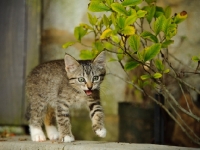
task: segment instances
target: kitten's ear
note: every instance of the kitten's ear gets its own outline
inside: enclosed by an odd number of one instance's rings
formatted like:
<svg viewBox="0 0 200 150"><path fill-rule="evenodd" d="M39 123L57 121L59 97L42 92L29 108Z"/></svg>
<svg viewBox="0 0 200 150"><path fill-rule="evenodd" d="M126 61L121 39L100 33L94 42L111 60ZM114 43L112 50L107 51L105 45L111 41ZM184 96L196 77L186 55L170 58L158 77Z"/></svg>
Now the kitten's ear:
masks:
<svg viewBox="0 0 200 150"><path fill-rule="evenodd" d="M97 65L101 68L104 68L105 66L106 56L105 51L102 51L101 53L97 55L95 59L94 58L93 63Z"/></svg>
<svg viewBox="0 0 200 150"><path fill-rule="evenodd" d="M72 72L78 68L79 64L76 59L69 55L70 54L65 54L65 59L64 57L65 65L65 69L66 71L71 73Z"/></svg>

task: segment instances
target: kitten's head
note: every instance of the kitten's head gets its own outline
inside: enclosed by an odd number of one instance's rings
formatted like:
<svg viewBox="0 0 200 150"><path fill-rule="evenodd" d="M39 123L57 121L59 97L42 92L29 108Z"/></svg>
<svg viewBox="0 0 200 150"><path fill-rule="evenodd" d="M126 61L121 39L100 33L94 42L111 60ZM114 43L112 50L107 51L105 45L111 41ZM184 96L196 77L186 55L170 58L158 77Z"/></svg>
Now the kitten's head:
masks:
<svg viewBox="0 0 200 150"><path fill-rule="evenodd" d="M67 54L65 56L65 69L67 73L68 78L71 85L76 87L84 91L88 96L91 95L93 90L99 90L100 86L100 85L102 82L106 73L105 66L105 52L103 51L93 60L77 60L71 56Z"/></svg>

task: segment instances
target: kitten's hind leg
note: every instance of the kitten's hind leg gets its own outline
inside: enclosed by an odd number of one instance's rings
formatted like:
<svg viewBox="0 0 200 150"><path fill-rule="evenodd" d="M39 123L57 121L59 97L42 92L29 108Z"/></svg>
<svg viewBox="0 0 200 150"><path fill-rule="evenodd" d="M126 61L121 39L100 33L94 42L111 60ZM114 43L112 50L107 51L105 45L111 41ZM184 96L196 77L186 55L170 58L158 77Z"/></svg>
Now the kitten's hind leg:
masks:
<svg viewBox="0 0 200 150"><path fill-rule="evenodd" d="M55 112L55 111L52 107L48 106L47 109L47 110L44 122L47 134L47 137L51 140L57 140L59 138L59 134L56 127Z"/></svg>
<svg viewBox="0 0 200 150"><path fill-rule="evenodd" d="M43 122L43 114L42 116L44 108L43 106L36 103L32 103L30 104L29 113L30 116L29 120L29 124L31 137L32 141L41 142L46 140L46 138L43 132L41 127Z"/></svg>

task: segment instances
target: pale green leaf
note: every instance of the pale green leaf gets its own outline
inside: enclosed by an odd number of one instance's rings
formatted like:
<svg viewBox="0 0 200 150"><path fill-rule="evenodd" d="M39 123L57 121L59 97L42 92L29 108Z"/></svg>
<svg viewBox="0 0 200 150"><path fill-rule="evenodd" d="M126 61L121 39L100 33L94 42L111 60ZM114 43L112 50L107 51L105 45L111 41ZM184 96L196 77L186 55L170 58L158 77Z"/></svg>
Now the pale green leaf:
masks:
<svg viewBox="0 0 200 150"><path fill-rule="evenodd" d="M110 11L110 8L103 3L101 1L100 3L97 1L91 1L89 5L88 10L92 11L93 12L99 12Z"/></svg>
<svg viewBox="0 0 200 150"><path fill-rule="evenodd" d="M106 27L109 27L110 25L109 20L105 14L103 16L103 22Z"/></svg>
<svg viewBox="0 0 200 150"><path fill-rule="evenodd" d="M87 32L88 31L81 26L79 26L74 29L74 34L75 38L79 41L81 41L82 37L86 35Z"/></svg>
<svg viewBox="0 0 200 150"><path fill-rule="evenodd" d="M80 53L80 58L84 60L90 60L94 58L94 56L91 50L81 50Z"/></svg>
<svg viewBox="0 0 200 150"><path fill-rule="evenodd" d="M161 32L163 28L163 24L164 24L166 19L164 15L160 15L162 16L158 17L154 23L154 24L153 28L156 35L157 35Z"/></svg>
<svg viewBox="0 0 200 150"><path fill-rule="evenodd" d="M124 58L124 54L122 49L118 49L117 54L118 60L120 61Z"/></svg>
<svg viewBox="0 0 200 150"><path fill-rule="evenodd" d="M124 0L122 3L123 6L134 6L139 4L143 1L141 0Z"/></svg>
<svg viewBox="0 0 200 150"><path fill-rule="evenodd" d="M193 55L192 60L196 62L200 61L200 58L198 56L194 56Z"/></svg>
<svg viewBox="0 0 200 150"><path fill-rule="evenodd" d="M63 50L64 49L68 48L68 47L73 45L77 42L68 42L62 45Z"/></svg>
<svg viewBox="0 0 200 150"><path fill-rule="evenodd" d="M119 43L120 42L120 38L116 35L111 35L112 42L113 40L115 43Z"/></svg>
<svg viewBox="0 0 200 150"><path fill-rule="evenodd" d="M88 19L91 25L95 25L97 21L97 20L96 16L92 16L89 12L88 15Z"/></svg>
<svg viewBox="0 0 200 150"><path fill-rule="evenodd" d="M137 12L137 17L140 18L145 17L145 16L147 13L148 12L144 10L140 10L138 11Z"/></svg>
<svg viewBox="0 0 200 150"><path fill-rule="evenodd" d="M164 73L169 73L170 71L171 70L168 69L164 70L163 74Z"/></svg>
<svg viewBox="0 0 200 150"><path fill-rule="evenodd" d="M137 19L137 14L133 14L135 15L132 15L126 18L125 22L125 26L132 25Z"/></svg>
<svg viewBox="0 0 200 150"><path fill-rule="evenodd" d="M157 59L156 61L155 59L155 65L159 72L162 72L164 70L164 66L161 60Z"/></svg>
<svg viewBox="0 0 200 150"><path fill-rule="evenodd" d="M126 15L124 16L128 15L128 14L126 10L123 5L122 5L119 3L112 3L111 6L112 9L119 14Z"/></svg>
<svg viewBox="0 0 200 150"><path fill-rule="evenodd" d="M143 75L140 77L143 81L144 80L151 78L151 76L149 75Z"/></svg>
<svg viewBox="0 0 200 150"><path fill-rule="evenodd" d="M162 77L162 74L158 73L155 73L153 76L153 78L157 79Z"/></svg>
<svg viewBox="0 0 200 150"><path fill-rule="evenodd" d="M145 62L152 59L158 54L159 54L159 53L161 49L161 44L157 43L151 46L146 48L145 51L144 56L144 60Z"/></svg>
<svg viewBox="0 0 200 150"><path fill-rule="evenodd" d="M134 51L138 51L140 47L140 36L139 36L135 34L136 35L132 35L128 38L128 42L130 46Z"/></svg>

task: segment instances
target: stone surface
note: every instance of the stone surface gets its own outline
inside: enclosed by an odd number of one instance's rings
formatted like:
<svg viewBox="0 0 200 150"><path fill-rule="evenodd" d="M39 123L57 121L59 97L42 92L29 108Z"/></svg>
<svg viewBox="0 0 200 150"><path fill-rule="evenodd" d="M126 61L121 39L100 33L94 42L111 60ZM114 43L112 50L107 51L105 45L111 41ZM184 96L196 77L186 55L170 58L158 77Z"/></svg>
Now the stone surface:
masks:
<svg viewBox="0 0 200 150"><path fill-rule="evenodd" d="M30 141L30 138L26 136L20 136L22 137L17 136L19 137L5 138L0 138L0 149L3 150L51 150L99 150L122 150L126 149L127 150L160 150L197 150L197 148L193 148L179 147L163 145L145 144L138 144L130 143L132 144L126 143L109 142L103 141L77 141L70 143L60 143L56 141L52 142L53 141L39 142L34 142Z"/></svg>

